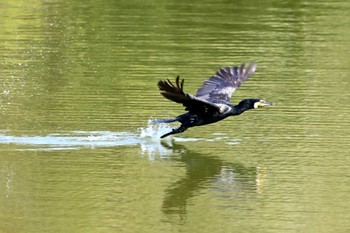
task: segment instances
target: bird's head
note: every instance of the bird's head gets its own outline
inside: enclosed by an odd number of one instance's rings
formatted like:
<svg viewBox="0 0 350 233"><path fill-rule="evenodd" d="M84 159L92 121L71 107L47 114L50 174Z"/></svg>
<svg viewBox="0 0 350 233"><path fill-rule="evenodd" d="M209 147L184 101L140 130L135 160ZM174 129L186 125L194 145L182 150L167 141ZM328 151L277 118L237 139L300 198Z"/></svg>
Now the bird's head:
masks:
<svg viewBox="0 0 350 233"><path fill-rule="evenodd" d="M260 99L244 99L237 105L241 108L245 110L254 109L266 106L271 106L276 105L272 102L270 102Z"/></svg>

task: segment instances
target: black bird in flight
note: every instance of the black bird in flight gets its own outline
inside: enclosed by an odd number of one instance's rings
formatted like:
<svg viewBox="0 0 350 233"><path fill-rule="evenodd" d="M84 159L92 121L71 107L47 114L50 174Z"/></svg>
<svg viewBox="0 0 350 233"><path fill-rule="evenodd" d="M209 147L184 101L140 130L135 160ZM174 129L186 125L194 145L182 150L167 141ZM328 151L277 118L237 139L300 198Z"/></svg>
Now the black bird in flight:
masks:
<svg viewBox="0 0 350 233"><path fill-rule="evenodd" d="M174 84L168 79L165 81L159 81L158 84L159 89L164 97L174 102L182 104L187 112L172 119L154 120L155 123L168 123L177 121L181 123L181 126L161 136L163 138L173 134L175 134L183 132L190 127L199 126L214 123L230 116L238 115L247 110L258 108L264 106L270 106L275 104L258 98L244 99L236 105L233 105L229 102L234 91L251 75L255 72L257 66L256 63L251 63L246 69L244 63L240 66L224 67L217 71L215 75L205 81L201 88L198 89L195 96L188 94L183 91L184 80L177 76L175 84Z"/></svg>

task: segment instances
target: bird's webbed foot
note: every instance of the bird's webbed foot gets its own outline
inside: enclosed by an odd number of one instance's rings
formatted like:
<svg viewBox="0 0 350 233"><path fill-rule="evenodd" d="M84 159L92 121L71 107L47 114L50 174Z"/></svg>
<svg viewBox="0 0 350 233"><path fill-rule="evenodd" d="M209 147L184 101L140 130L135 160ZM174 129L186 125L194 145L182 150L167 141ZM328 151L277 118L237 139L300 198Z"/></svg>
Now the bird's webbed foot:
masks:
<svg viewBox="0 0 350 233"><path fill-rule="evenodd" d="M184 132L187 128L188 130L188 127L182 125L178 128L174 129L168 133L165 134L160 137L163 138L164 138L170 135Z"/></svg>

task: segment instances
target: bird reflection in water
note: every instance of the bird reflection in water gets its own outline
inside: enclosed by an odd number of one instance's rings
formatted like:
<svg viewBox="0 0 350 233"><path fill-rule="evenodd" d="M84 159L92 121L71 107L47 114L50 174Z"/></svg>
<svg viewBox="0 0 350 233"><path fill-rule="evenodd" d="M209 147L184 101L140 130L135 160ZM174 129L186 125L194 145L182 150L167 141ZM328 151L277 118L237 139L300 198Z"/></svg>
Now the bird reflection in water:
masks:
<svg viewBox="0 0 350 233"><path fill-rule="evenodd" d="M163 201L162 210L167 217L167 221L174 221L186 222L187 210L192 198L200 195L209 190L214 191L215 198L225 198L230 199L245 192L250 193L259 193L260 186L263 182L260 180L263 176L259 174L260 170L256 167L247 167L239 163L234 163L225 161L215 156L211 156L188 150L184 145L174 143L171 147L172 151L179 153L179 156L175 158L173 156L172 160L184 163L184 167L186 167L186 172L185 176L171 184L165 191L165 196ZM163 144L164 147L170 148L169 144Z"/></svg>

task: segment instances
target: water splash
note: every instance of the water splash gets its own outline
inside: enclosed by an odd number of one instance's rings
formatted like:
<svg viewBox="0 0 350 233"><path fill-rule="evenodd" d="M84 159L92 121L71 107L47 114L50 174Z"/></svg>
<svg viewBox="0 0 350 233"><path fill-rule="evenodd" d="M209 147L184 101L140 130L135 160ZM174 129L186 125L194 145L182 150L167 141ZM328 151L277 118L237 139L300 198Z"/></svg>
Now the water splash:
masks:
<svg viewBox="0 0 350 233"><path fill-rule="evenodd" d="M171 148L172 148L174 142L183 142L208 141L208 142L222 140L228 138L221 135L212 139L204 138L186 138L170 136L160 140L160 136L172 130L170 126L166 124L154 124L150 119L146 126L138 129L138 133L124 132L98 131L74 131L66 133L59 133L40 136L36 135L23 135L17 136L11 135L9 131L0 131L0 144L19 145L14 149L19 150L77 150L83 148L91 148L127 146L139 146L141 155L147 155L149 159L153 160L157 156L164 157L173 152ZM239 142L229 142L229 143L236 144Z"/></svg>
<svg viewBox="0 0 350 233"><path fill-rule="evenodd" d="M153 160L155 155L157 154L161 157L162 157L168 154L172 151L163 146L161 142L166 143L170 148L172 145L172 137L168 137L164 139L161 141L160 137L164 134L172 130L168 125L164 124L153 124L151 119L150 121L149 119L147 126L148 127L142 128L140 130L140 138L144 141L141 145L141 152L142 154L146 154L150 157L148 158Z"/></svg>
<svg viewBox="0 0 350 233"><path fill-rule="evenodd" d="M164 124L152 124L150 120L146 126L138 129L138 133L124 132L98 131L74 131L66 133L59 133L37 136L39 135L21 135L17 136L13 135L8 131L0 131L0 144L17 145L16 150L49 150L53 151L62 150L77 150L83 148L88 148L92 149L104 147L133 146L140 146L140 151L142 155L146 155L153 160L158 154L161 158L172 152L171 148L172 144L171 136L164 140L160 140L160 136L172 129Z"/></svg>
<svg viewBox="0 0 350 233"><path fill-rule="evenodd" d="M135 135L125 132L94 131L75 131L65 134L51 134L43 136L25 135L18 136L14 136L2 133L0 135L0 144L13 144L49 148L53 149L58 147L66 149L69 149L85 147L93 148L98 147L102 147L136 145L138 142L137 138Z"/></svg>
<svg viewBox="0 0 350 233"><path fill-rule="evenodd" d="M161 123L155 123L157 124L152 123L152 120L148 120L148 123L146 128L141 128L140 138L141 137L142 138L150 139L154 141L159 141L161 136L168 132L172 130L167 124Z"/></svg>

